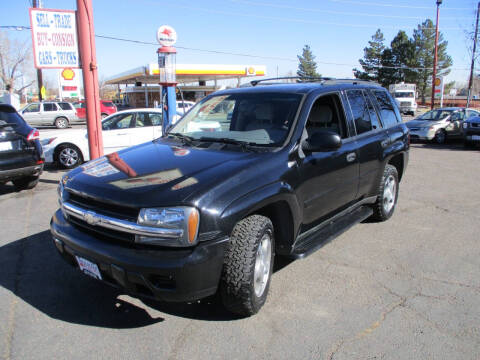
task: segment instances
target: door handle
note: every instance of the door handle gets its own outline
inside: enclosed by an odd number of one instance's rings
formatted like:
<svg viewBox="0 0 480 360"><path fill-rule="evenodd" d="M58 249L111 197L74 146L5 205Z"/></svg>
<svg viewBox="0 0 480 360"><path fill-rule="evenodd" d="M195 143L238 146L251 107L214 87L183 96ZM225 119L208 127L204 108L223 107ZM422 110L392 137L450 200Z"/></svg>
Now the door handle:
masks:
<svg viewBox="0 0 480 360"><path fill-rule="evenodd" d="M352 152L352 153L347 154L346 158L347 162L353 162L356 158L356 153Z"/></svg>

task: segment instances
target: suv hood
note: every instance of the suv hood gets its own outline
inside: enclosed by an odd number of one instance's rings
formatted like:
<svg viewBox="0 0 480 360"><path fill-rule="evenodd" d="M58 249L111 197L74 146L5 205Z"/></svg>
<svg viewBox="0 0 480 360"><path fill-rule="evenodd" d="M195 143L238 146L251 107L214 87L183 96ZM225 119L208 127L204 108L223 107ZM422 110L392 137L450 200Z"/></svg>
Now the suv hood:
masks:
<svg viewBox="0 0 480 360"><path fill-rule="evenodd" d="M67 174L64 181L66 189L81 193L87 196L118 204L134 207L143 207L180 205L188 200L195 200L194 195L210 190L217 184L221 183L241 170L268 154L263 153L203 149L179 146L175 143L170 143L157 140L126 149L119 152L110 154L85 164Z"/></svg>

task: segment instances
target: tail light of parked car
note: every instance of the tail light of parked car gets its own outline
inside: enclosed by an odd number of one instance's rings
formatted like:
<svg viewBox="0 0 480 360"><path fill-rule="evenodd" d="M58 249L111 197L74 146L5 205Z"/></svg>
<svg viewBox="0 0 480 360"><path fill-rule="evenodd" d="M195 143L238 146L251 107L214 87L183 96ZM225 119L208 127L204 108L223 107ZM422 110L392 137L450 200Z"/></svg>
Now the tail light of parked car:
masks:
<svg viewBox="0 0 480 360"><path fill-rule="evenodd" d="M40 139L40 135L38 130L36 129L32 129L32 131L28 134L27 139L29 141L39 140Z"/></svg>

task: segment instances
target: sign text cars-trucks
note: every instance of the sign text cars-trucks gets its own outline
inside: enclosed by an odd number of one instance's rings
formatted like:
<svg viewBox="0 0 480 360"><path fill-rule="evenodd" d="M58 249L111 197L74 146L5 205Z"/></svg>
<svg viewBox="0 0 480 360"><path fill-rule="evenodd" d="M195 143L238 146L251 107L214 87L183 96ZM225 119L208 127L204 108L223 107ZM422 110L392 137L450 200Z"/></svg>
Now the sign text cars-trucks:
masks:
<svg viewBox="0 0 480 360"><path fill-rule="evenodd" d="M416 84L407 84L403 83L389 85L389 91L394 98L397 102L400 108L401 113L414 115L417 108L417 104L415 100L416 92Z"/></svg>

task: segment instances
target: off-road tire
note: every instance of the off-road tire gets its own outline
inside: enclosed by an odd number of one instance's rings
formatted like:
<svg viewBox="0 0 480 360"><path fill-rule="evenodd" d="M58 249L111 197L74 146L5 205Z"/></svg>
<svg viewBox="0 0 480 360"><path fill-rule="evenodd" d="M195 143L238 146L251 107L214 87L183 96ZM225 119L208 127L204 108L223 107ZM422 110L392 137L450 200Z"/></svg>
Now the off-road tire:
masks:
<svg viewBox="0 0 480 360"><path fill-rule="evenodd" d="M433 141L438 144L443 144L445 143L447 139L447 135L444 129L439 129L435 134Z"/></svg>
<svg viewBox="0 0 480 360"><path fill-rule="evenodd" d="M274 231L272 223L269 218L259 215L253 215L244 219L237 223L231 235L229 247L226 252L220 286L220 292L224 306L229 311L242 316L250 316L258 312L265 302L267 297L273 268L275 243L274 242ZM254 285L254 274L257 250L265 234L269 234L271 241L271 254L269 276L263 293L258 297L255 292Z"/></svg>
<svg viewBox="0 0 480 360"><path fill-rule="evenodd" d="M395 209L398 197L399 184L398 177L398 173L396 167L387 163L384 170L377 194L377 199L373 207L374 212L371 217L372 220L379 222L385 221L389 219L393 214ZM394 200L393 205L390 210L387 211L384 206L386 186L387 179L391 179L392 176L395 182Z"/></svg>
<svg viewBox="0 0 480 360"><path fill-rule="evenodd" d="M64 117L59 117L55 119L54 124L58 129L63 129L68 127L69 125L68 119Z"/></svg>
<svg viewBox="0 0 480 360"><path fill-rule="evenodd" d="M83 157L82 153L78 147L72 144L64 144L57 146L54 153L54 158L58 165L63 168L66 169L72 169L79 165L83 163ZM69 148L71 151L76 153L77 159L75 162L70 162L66 161L65 156L62 159L62 152L69 152Z"/></svg>
<svg viewBox="0 0 480 360"><path fill-rule="evenodd" d="M30 176L17 179L13 180L12 181L17 191L29 189L35 188L34 187L38 184L39 180L39 175L35 176Z"/></svg>

